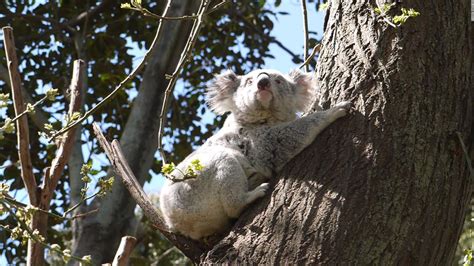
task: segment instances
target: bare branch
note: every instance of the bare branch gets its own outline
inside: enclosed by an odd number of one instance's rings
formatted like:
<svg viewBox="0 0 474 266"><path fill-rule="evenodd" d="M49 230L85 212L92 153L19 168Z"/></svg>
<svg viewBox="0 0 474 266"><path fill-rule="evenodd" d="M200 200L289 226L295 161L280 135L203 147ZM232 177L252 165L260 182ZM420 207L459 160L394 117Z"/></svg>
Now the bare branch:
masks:
<svg viewBox="0 0 474 266"><path fill-rule="evenodd" d="M141 186L136 179L125 158L118 142L115 139L112 144L107 141L100 128L97 123L93 123L93 129L101 147L104 149L109 160L113 166L116 172L120 175L125 186L137 203L143 210L145 214L150 220L154 226L161 230L165 230L166 228L161 218L161 214L154 206L151 200L146 195Z"/></svg>
<svg viewBox="0 0 474 266"><path fill-rule="evenodd" d="M16 123L17 131L17 137L19 148L18 152L21 168L21 177L26 188L29 198L31 204L34 205L37 203L37 184L33 172L31 159L29 151L29 130L27 117L25 116L19 119ZM21 89L21 79L18 70L18 63L15 48L13 29L10 27L3 27L4 43L11 86L14 104L15 114L17 116L25 111L25 107L22 96Z"/></svg>
<svg viewBox="0 0 474 266"><path fill-rule="evenodd" d="M198 18L194 22L191 32L189 36L186 44L183 50L179 61L173 73L166 89L164 95L160 117L160 124L158 134L158 147L164 165L166 162L166 156L163 149L162 144L162 140L165 126L167 119L166 115L169 108L170 96L173 90L179 73L186 62L191 55L191 52L197 39L200 30L202 26L202 19L209 5L209 0L202 0L198 10Z"/></svg>
<svg viewBox="0 0 474 266"><path fill-rule="evenodd" d="M471 178L474 178L474 170L471 161L469 153L464 142L462 138L462 136L460 132L456 132L458 138L466 160L466 163L468 167L470 174Z"/></svg>
<svg viewBox="0 0 474 266"><path fill-rule="evenodd" d="M303 17L304 37L304 55L305 61L308 57L308 20L307 13L306 0L301 0L301 4ZM309 72L309 68L308 64L304 64L305 70L305 72Z"/></svg>
<svg viewBox="0 0 474 266"><path fill-rule="evenodd" d="M320 43L316 45L315 46L312 51L311 53L299 67L300 69L305 66L309 65L309 64L316 54L316 53L320 51L321 47L321 45Z"/></svg>
<svg viewBox="0 0 474 266"><path fill-rule="evenodd" d="M137 240L135 237L129 236L123 236L121 240L120 244L113 261L112 265L115 266L124 266L128 265L129 258L132 251L135 246L135 244Z"/></svg>
<svg viewBox="0 0 474 266"><path fill-rule="evenodd" d="M162 220L162 216L159 210L155 208L153 203L147 196L131 170L123 154L118 141L114 140L112 144L107 141L100 128L96 123L93 123L93 130L101 146L105 151L108 158L114 168L116 173L120 176L124 185L132 197L142 209L145 216L149 219L153 226L159 230L165 237L193 261L197 262L202 254L211 247L203 243L178 235L172 233L168 231Z"/></svg>
<svg viewBox="0 0 474 266"><path fill-rule="evenodd" d="M147 61L151 54L152 49L155 47L161 32L163 21L161 19L157 28L155 36L149 49L145 54L142 60L130 74L123 80L119 84L114 90L101 101L96 105L88 111L80 118L69 125L63 128L56 133L51 136L50 139L54 139L58 136L63 134L75 126L81 123L89 116L96 112L100 108L108 102L135 77L138 73L144 66L146 61ZM168 0L162 15L166 16L170 6L172 0Z"/></svg>
<svg viewBox="0 0 474 266"><path fill-rule="evenodd" d="M61 141L55 157L52 162L51 167L49 172L50 174L44 178L44 184L42 194L45 205L49 205L49 201L51 200L53 192L55 189L70 155L74 141L75 130L70 130ZM81 111L81 102L82 84L82 76L85 75L85 64L83 60L74 60L73 73L70 88L70 101L68 113L71 118L73 113Z"/></svg>

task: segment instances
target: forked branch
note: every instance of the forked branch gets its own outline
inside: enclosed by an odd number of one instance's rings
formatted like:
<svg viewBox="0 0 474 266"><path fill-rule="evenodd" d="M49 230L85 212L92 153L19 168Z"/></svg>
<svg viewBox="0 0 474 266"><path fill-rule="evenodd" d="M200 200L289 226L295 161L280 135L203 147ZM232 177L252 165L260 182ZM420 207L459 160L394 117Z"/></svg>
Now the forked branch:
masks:
<svg viewBox="0 0 474 266"><path fill-rule="evenodd" d="M204 244L182 236L174 234L168 231L162 219L160 211L154 207L153 203L146 194L134 175L123 154L122 150L118 141L114 139L111 144L103 134L98 124L93 123L93 129L101 147L103 148L117 175L121 177L123 183L133 198L142 209L145 216L151 221L152 225L158 229L164 236L188 257L195 262L199 261L199 257L210 247Z"/></svg>
<svg viewBox="0 0 474 266"><path fill-rule="evenodd" d="M59 146L54 159L53 160L49 171L49 175L45 175L43 182L42 199L44 206L49 206L49 204L65 166L69 159L74 142L75 130L69 130L62 138L59 142ZM83 83L81 81L84 74L85 76L85 62L82 60L74 60L73 73L70 86L70 101L68 115L70 118L75 113L80 111L82 105L81 96Z"/></svg>

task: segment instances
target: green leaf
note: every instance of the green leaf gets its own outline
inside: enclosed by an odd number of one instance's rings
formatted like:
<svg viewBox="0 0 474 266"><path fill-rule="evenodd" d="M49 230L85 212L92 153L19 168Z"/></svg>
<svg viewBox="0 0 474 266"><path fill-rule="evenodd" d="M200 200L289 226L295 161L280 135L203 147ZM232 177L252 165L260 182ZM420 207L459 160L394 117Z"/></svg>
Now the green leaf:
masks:
<svg viewBox="0 0 474 266"><path fill-rule="evenodd" d="M49 101L54 101L59 94L59 89L54 89L52 88L46 91L46 96Z"/></svg>
<svg viewBox="0 0 474 266"><path fill-rule="evenodd" d="M171 163L165 164L163 165L161 170L163 174L167 175L172 173L175 169L175 165L172 161Z"/></svg>

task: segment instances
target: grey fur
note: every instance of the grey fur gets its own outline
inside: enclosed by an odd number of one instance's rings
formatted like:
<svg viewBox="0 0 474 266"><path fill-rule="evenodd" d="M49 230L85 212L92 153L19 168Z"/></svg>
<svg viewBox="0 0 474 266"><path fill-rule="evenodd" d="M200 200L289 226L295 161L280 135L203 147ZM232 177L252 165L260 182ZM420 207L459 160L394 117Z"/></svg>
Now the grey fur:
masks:
<svg viewBox="0 0 474 266"><path fill-rule="evenodd" d="M309 145L322 130L337 119L345 115L351 104L347 102L342 102L325 111L314 113L299 119L295 113L305 111L313 101L314 89L312 75L293 70L288 76L274 70L257 70L243 76L238 76L230 70L218 75L208 88L207 97L210 107L220 114L230 112L223 128L177 166L181 171L175 170L172 175L177 176L184 172L192 160L199 159L204 168L196 178L178 182L167 181L161 192L160 205L165 221L171 231L178 232L195 240L226 230L230 224L230 218L237 218L247 205L265 194L269 187L269 183L261 183L274 173L280 171L285 164ZM261 79L267 79L267 83L263 83Z"/></svg>

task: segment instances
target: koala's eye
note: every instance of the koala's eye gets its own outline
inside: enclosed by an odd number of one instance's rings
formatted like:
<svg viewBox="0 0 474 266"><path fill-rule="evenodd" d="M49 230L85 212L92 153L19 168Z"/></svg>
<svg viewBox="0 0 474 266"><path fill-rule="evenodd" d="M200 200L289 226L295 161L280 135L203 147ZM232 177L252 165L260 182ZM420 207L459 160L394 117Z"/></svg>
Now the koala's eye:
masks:
<svg viewBox="0 0 474 266"><path fill-rule="evenodd" d="M277 84L281 84L283 82L279 79L277 79L275 80Z"/></svg>
<svg viewBox="0 0 474 266"><path fill-rule="evenodd" d="M248 78L245 83L246 86L252 85L252 81L253 82L252 78Z"/></svg>

